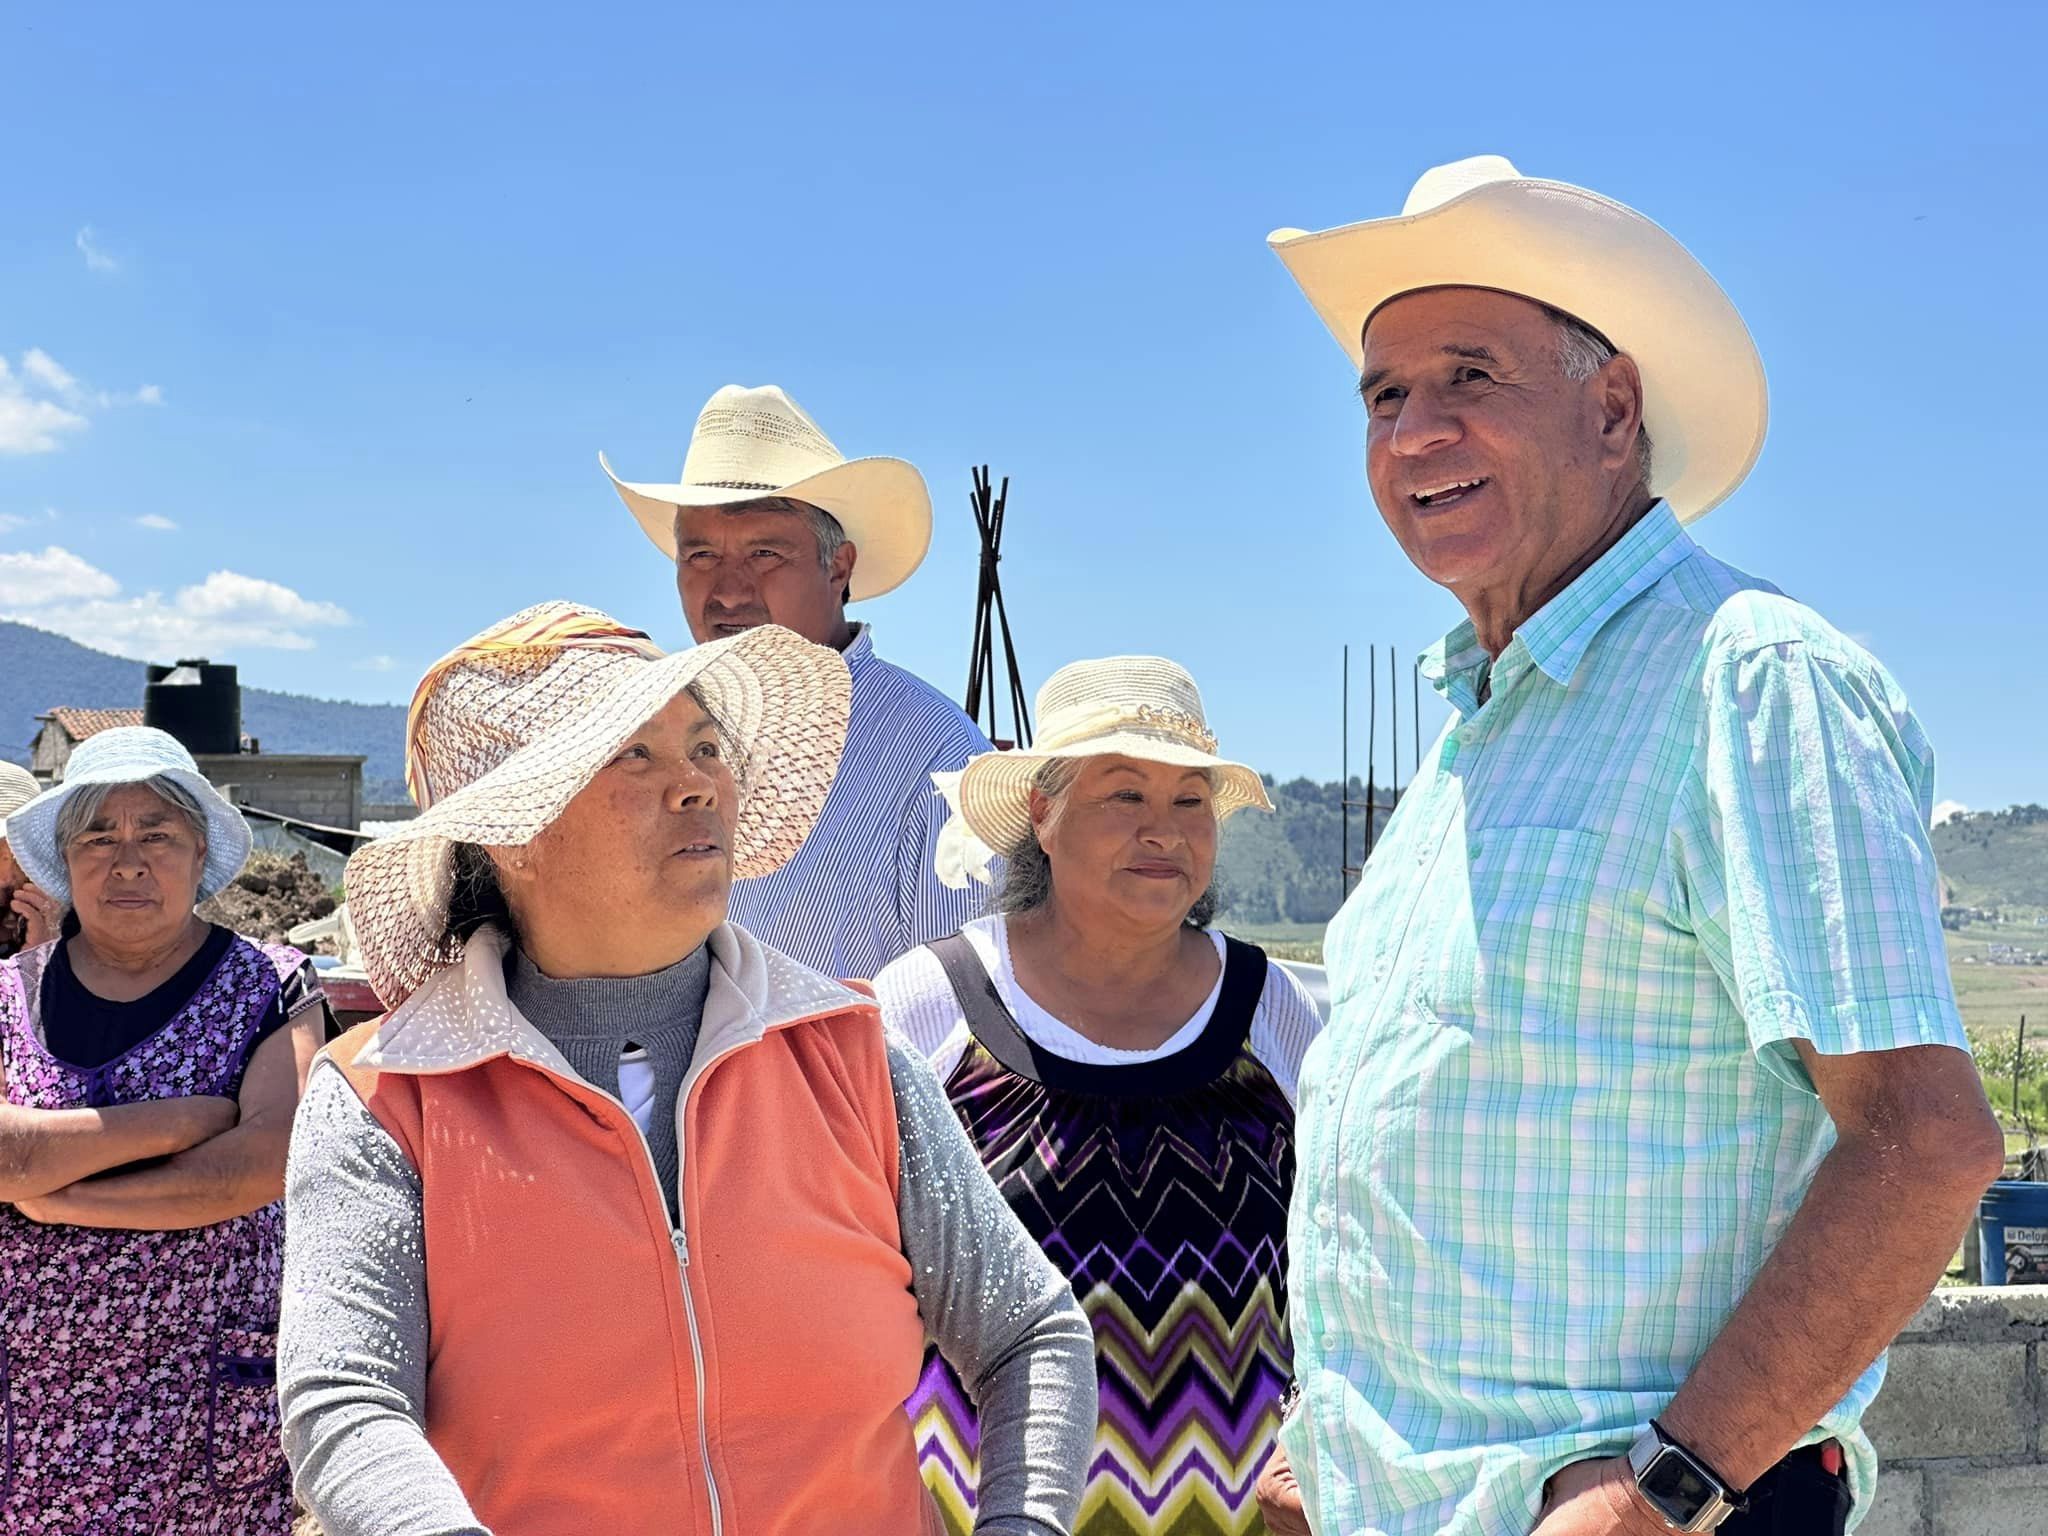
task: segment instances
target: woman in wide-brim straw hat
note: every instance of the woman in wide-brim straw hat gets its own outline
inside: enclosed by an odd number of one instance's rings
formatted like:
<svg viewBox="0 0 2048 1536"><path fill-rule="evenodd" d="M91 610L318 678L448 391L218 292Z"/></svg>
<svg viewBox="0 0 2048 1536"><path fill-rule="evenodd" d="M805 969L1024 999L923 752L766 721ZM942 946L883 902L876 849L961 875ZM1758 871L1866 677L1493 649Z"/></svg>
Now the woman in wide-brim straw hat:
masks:
<svg viewBox="0 0 2048 1536"><path fill-rule="evenodd" d="M5 958L25 948L32 948L56 936L60 905L33 884L8 849L5 833L5 818L35 799L42 787L28 770L10 762L0 761L0 958Z"/></svg>
<svg viewBox="0 0 2048 1536"><path fill-rule="evenodd" d="M1285 1230L1292 1175L1292 1089L1319 1016L1301 984L1256 949L1213 932L1213 878L1220 823L1239 809L1271 809L1259 775L1218 755L1194 681L1176 663L1146 656L1072 663L1038 693L1039 738L1033 749L990 753L970 761L952 790L966 832L1005 860L994 914L889 966L876 981L885 1017L927 1055L987 1168L1028 1228L1067 1275L1099 1339L1099 1436L1076 1530L1102 1532L1237 1531L1256 1525L1253 1484L1275 1434L1291 1363L1286 1331ZM932 1359L912 1405L928 1482L957 1531L975 1521L971 1398L943 1360Z"/></svg>
<svg viewBox="0 0 2048 1536"><path fill-rule="evenodd" d="M345 1035L317 1065L295 1138L288 1198L292 1227L280 1391L299 1495L330 1536L398 1531L571 1533L917 1531L932 1520L904 1410L928 1333L976 1385L998 1529L1066 1530L1092 1424L1087 1332L1070 1296L989 1183L920 1060L887 1041L870 998L798 965L722 919L731 880L779 866L810 832L842 748L850 684L840 656L773 625L671 656L596 611L549 603L496 625L440 662L420 685L409 725L409 775L423 814L352 857L346 878L359 949L390 1014Z"/></svg>
<svg viewBox="0 0 2048 1536"><path fill-rule="evenodd" d="M244 864L252 839L241 814L200 774L187 750L163 731L135 726L98 733L71 754L63 782L6 814L6 844L55 913L70 907L59 931L0 964L0 1287L0 1529L25 1536L112 1531L285 1535L292 1511L274 1384L284 1219L281 1199L292 1116L326 1020L312 964L295 949L260 944L206 921L194 908L226 887Z"/></svg>

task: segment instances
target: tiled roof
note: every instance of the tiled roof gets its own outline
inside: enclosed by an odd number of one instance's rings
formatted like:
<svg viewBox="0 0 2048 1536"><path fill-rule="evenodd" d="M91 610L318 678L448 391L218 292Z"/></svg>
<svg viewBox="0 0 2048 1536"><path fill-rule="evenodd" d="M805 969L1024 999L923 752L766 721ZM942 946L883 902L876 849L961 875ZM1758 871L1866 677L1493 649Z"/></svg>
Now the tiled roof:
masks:
<svg viewBox="0 0 2048 1536"><path fill-rule="evenodd" d="M131 726L140 726L143 722L143 711L139 708L117 709L98 709L58 706L38 718L53 721L76 743L109 729Z"/></svg>

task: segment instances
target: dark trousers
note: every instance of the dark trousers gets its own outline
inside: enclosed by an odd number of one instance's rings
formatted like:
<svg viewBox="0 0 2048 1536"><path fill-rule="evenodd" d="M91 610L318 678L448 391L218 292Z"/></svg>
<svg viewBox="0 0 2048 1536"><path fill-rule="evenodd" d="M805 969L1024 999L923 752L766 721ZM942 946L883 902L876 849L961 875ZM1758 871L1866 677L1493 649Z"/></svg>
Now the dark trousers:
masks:
<svg viewBox="0 0 2048 1536"><path fill-rule="evenodd" d="M1822 1446L1808 1446L1795 1451L1759 1478L1749 1491L1749 1512L1729 1519L1718 1528L1717 1536L1843 1536L1852 1501L1845 1475L1827 1470Z"/></svg>

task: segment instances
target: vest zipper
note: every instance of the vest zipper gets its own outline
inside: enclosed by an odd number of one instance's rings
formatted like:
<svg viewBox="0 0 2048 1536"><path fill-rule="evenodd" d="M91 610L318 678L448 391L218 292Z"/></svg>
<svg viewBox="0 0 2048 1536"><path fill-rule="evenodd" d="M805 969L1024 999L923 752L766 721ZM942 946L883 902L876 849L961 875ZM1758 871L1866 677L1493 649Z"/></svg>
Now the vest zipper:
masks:
<svg viewBox="0 0 2048 1536"><path fill-rule="evenodd" d="M711 1460L706 1412L706 1381L700 1332L687 1272L689 1265L684 1175L687 1147L687 1096L712 1067L753 1040L728 1045L687 1075L677 1102L678 1165L677 1172L678 1222L670 1231L671 1245L678 1261L678 1278L683 1300L692 1358L700 1458L712 1519L712 1536L723 1536L722 1505ZM570 1079L615 1106L633 1128L645 1154L649 1171L659 1194L659 1179L647 1135L621 1099L575 1077L572 1071ZM778 1029L819 1015L801 1015L773 1026ZM551 1076L553 1069L541 1068Z"/></svg>
<svg viewBox="0 0 2048 1536"><path fill-rule="evenodd" d="M721 1503L710 1455L707 1424L706 1381L700 1333L687 1273L689 1260L687 1235L683 1228L684 1200L682 1177L682 1122L679 1114L678 1133L678 1224L670 1230L671 1245L678 1261L677 1275L684 1304L693 1371L700 1461L711 1512L712 1536L721 1536L723 1528ZM635 1131L646 1156L648 1168L658 1193L659 1182L650 1142L638 1121L618 1098L588 1084L583 1085L615 1105Z"/></svg>
<svg viewBox="0 0 2048 1536"><path fill-rule="evenodd" d="M688 1278L689 1252L686 1231L679 1225L672 1232L672 1241L677 1256L691 1346L696 1390L699 1447L712 1518L712 1530L715 1536L722 1530L722 1512L710 1456L705 1408L706 1384L698 1326ZM681 1203L681 1190L679 1173L679 1215Z"/></svg>

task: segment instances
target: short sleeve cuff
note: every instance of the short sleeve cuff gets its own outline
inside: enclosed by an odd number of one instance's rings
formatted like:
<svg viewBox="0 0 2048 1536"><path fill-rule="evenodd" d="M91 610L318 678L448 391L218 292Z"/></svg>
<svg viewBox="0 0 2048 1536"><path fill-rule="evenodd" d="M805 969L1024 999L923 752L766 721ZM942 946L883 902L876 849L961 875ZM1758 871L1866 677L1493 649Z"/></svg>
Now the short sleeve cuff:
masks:
<svg viewBox="0 0 2048 1536"><path fill-rule="evenodd" d="M1766 1070L1801 1092L1813 1093L1813 1085L1792 1043L1803 1040L1819 1055L1842 1056L1922 1046L1947 1046L1967 1052L1969 1047L1959 1015L1949 998L1933 996L1910 996L1884 999L1881 1003L1814 1008L1795 993L1779 992L1767 994L1746 1018L1751 1047Z"/></svg>

